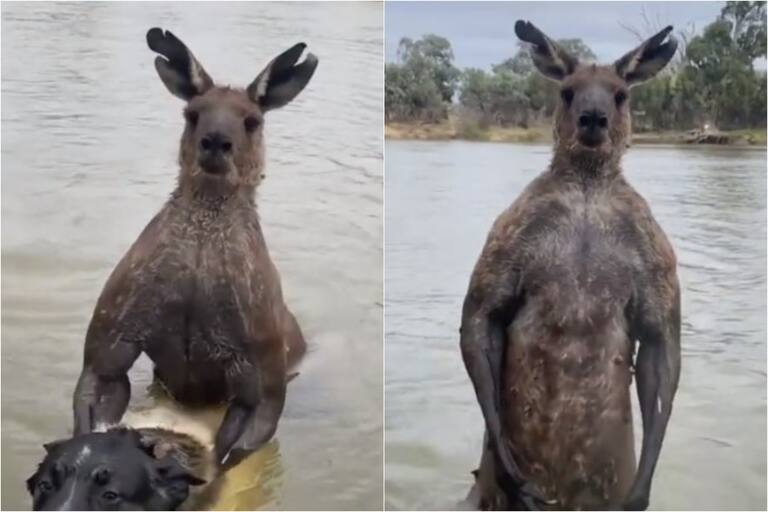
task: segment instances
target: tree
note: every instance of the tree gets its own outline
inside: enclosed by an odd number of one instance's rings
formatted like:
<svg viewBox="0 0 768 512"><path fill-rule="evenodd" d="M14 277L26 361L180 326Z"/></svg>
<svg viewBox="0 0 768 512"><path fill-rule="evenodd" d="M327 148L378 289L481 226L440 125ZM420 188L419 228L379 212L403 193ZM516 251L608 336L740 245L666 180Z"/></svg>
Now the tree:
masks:
<svg viewBox="0 0 768 512"><path fill-rule="evenodd" d="M460 100L460 104L468 110L478 114L482 123L487 124L527 126L529 120L530 102L525 90L525 79L502 67L494 67L494 72L490 74L480 69L468 69L463 73Z"/></svg>
<svg viewBox="0 0 768 512"><path fill-rule="evenodd" d="M751 66L753 61L757 58L766 56L766 2L754 1L730 1L721 11L720 19L728 24L731 40L734 41L741 57Z"/></svg>
<svg viewBox="0 0 768 512"><path fill-rule="evenodd" d="M397 53L399 62L387 64L385 68L385 100L386 118L390 121L399 121L418 120L428 122L435 122L447 117L448 108L456 89L460 74L459 70L453 66L453 52L447 39L434 35L427 35L416 41L406 38L401 39Z"/></svg>
<svg viewBox="0 0 768 512"><path fill-rule="evenodd" d="M520 42L518 46L518 50L514 56L492 67L494 74L508 72L518 76L522 79L518 84L526 98L527 113L516 117L522 122L528 123L533 116L552 117L558 102L558 84L544 77L536 71L531 58L529 44ZM595 53L580 39L561 39L556 42L572 55L584 62L596 61ZM521 105L522 103L519 98L515 100L515 104ZM504 119L513 117L507 114Z"/></svg>
<svg viewBox="0 0 768 512"><path fill-rule="evenodd" d="M385 108L387 121L407 121L416 120L428 122L435 122L447 117L447 110L437 86L426 74L424 70L404 65L390 63L385 66Z"/></svg>
<svg viewBox="0 0 768 512"><path fill-rule="evenodd" d="M745 11L740 7L728 4L723 10L723 14L719 19L707 26L701 35L693 38L688 45L686 55L688 62L682 73L684 84L689 91L694 91L708 118L717 126L728 128L737 127L753 122L755 117L751 103L747 99L754 99L762 87L763 77L754 72L752 63L754 55L765 54L765 41L761 45L754 45L745 34L755 32L749 27L757 27L757 31L765 29L759 29L760 23L749 22L752 11ZM765 115L764 110L762 116L764 123ZM732 38L735 33L737 39Z"/></svg>
<svg viewBox="0 0 768 512"><path fill-rule="evenodd" d="M526 43L518 42L518 50L514 56L505 60L498 64L492 66L493 72L508 71L522 76L526 76L535 71Z"/></svg>
<svg viewBox="0 0 768 512"><path fill-rule="evenodd" d="M398 57L405 66L412 67L421 67L425 69L439 90L444 102L451 102L460 76L460 71L453 66L454 55L450 43L446 38L432 34L428 34L416 41L406 38L401 39L398 48Z"/></svg>
<svg viewBox="0 0 768 512"><path fill-rule="evenodd" d="M515 55L511 58L507 59L492 67L494 72L504 69L510 71L519 75L526 76L535 71L532 59L530 55L530 46L528 43L518 42L518 49ZM596 57L593 51L580 39L561 39L556 41L560 46L573 56L584 62L596 61Z"/></svg>
<svg viewBox="0 0 768 512"><path fill-rule="evenodd" d="M724 129L766 126L766 74L754 72L754 59L766 56L766 2L727 2L716 19L697 36L693 26L676 35L681 41L677 57L654 79L631 90L634 128L638 130L688 129L701 126L706 122ZM385 91L387 120L416 120L430 122L446 119L457 91L464 123L479 129L491 124L506 126L527 126L537 117L551 118L559 104L558 83L545 78L535 70L527 43L520 43L515 54L493 66L491 71L468 69L461 72L453 66L453 54L449 40L435 35L427 35L418 40L402 39L398 49L398 63L386 65ZM581 39L562 39L557 41L564 49L584 62L595 61L595 55ZM640 30L624 27L643 40L656 32L663 20L651 18L644 14L645 28Z"/></svg>

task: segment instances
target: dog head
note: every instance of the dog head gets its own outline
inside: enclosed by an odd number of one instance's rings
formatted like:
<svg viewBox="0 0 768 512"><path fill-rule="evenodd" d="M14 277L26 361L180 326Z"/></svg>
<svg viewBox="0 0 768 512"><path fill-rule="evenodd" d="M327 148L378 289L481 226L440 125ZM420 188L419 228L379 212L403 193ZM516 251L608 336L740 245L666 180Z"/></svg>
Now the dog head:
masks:
<svg viewBox="0 0 768 512"><path fill-rule="evenodd" d="M33 499L33 510L175 510L188 498L190 486L206 483L192 474L171 455L156 459L154 448L136 430L120 428L98 433L92 433L43 445L47 453L37 470L27 481L27 487Z"/></svg>

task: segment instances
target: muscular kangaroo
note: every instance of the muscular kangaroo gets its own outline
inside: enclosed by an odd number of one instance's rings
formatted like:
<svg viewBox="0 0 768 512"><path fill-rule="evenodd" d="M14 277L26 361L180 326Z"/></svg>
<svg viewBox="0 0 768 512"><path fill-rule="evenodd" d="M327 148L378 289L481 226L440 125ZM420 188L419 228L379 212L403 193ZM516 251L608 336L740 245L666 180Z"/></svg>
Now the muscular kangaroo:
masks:
<svg viewBox="0 0 768 512"><path fill-rule="evenodd" d="M169 32L154 27L146 35L148 47L159 54L154 65L167 90L187 103L184 112L186 124L180 143L178 184L167 203L149 223L113 271L98 300L86 335L83 368L73 398L75 435L91 432L98 423L118 424L131 398L128 370L143 350L155 364L155 376L175 399L186 404L228 403L228 408L214 440L216 461L230 466L268 441L275 432L285 402L287 370L305 352L305 343L298 324L284 302L278 273L270 258L255 207L255 191L261 180L264 162L263 125L266 112L286 105L304 89L319 63L312 53L297 65L306 45L299 43L273 59L246 89L217 86L184 44Z"/></svg>
<svg viewBox="0 0 768 512"><path fill-rule="evenodd" d="M553 157L550 164L495 221L471 277L463 308L461 327L461 351L485 421L486 433L482 458L471 495L482 509L645 509L680 375L680 295L674 251L643 198L622 177L620 161L630 137L629 88L655 76L673 56L677 46L669 26L611 65L581 64L529 22L518 21L514 29L521 40L531 44L533 63L542 74L560 83L560 99L555 118ZM634 366L643 427L642 450L636 467L630 395Z"/></svg>

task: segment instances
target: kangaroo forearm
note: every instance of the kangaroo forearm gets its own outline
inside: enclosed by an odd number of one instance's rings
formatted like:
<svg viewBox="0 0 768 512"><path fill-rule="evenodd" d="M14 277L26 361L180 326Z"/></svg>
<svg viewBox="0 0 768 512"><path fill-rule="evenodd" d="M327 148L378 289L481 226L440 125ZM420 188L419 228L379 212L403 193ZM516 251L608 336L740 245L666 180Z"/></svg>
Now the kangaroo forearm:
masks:
<svg viewBox="0 0 768 512"><path fill-rule="evenodd" d="M465 318L462 324L461 345L464 362L476 393L487 428L491 444L499 457L501 465L510 478L517 484L522 480L519 468L505 448L499 411L500 407L500 380L504 350L503 327L485 314L479 313Z"/></svg>
<svg viewBox="0 0 768 512"><path fill-rule="evenodd" d="M230 451L235 450L249 453L259 449L272 438L276 431L282 410L282 406L274 401L264 401L256 406L233 402L228 408L223 421L217 433L216 440L216 455L219 462L226 464Z"/></svg>
<svg viewBox="0 0 768 512"><path fill-rule="evenodd" d="M654 367L654 356L655 346L646 343L640 345L636 361L636 380L638 400L641 413L643 429L643 434L641 454L648 453L651 439L651 433L657 413L658 393L658 381Z"/></svg>
<svg viewBox="0 0 768 512"><path fill-rule="evenodd" d="M652 480L660 454L671 411L680 367L670 363L667 347L660 343L647 343L639 349L637 363L637 378L638 394L643 421L643 439L638 469L630 496L642 496L646 502L650 494Z"/></svg>
<svg viewBox="0 0 768 512"><path fill-rule="evenodd" d="M230 452L236 450L242 453L254 451L259 448L274 435L284 405L287 385L286 379L285 358L280 345L276 345L280 349L263 353L257 364L253 363L249 370L243 373L231 383L237 391L228 408L216 437L216 454L219 462L225 462Z"/></svg>
<svg viewBox="0 0 768 512"><path fill-rule="evenodd" d="M91 432L99 424L114 424L119 422L127 407L130 399L130 382L127 375L111 378L97 375L90 369L86 367L81 375L76 388L73 401L75 427L74 431L75 435Z"/></svg>
<svg viewBox="0 0 768 512"><path fill-rule="evenodd" d="M218 461L222 462L224 458L231 449L237 440L241 437L247 426L248 419L254 413L254 407L243 404L234 402L229 405L223 420L217 432L215 441L216 457Z"/></svg>

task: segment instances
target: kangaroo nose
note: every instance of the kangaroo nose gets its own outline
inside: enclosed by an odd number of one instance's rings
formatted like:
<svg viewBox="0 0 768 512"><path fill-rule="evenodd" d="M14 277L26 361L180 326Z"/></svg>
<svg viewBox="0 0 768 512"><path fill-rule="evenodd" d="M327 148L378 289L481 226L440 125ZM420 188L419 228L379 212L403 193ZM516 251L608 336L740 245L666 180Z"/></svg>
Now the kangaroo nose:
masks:
<svg viewBox="0 0 768 512"><path fill-rule="evenodd" d="M225 136L218 132L213 132L207 134L200 139L200 149L205 152L215 153L219 152L226 153L230 152L232 148L232 142Z"/></svg>
<svg viewBox="0 0 768 512"><path fill-rule="evenodd" d="M583 129L592 129L597 128L601 129L607 127L607 116L602 112L598 110L584 111L578 118L579 127Z"/></svg>

